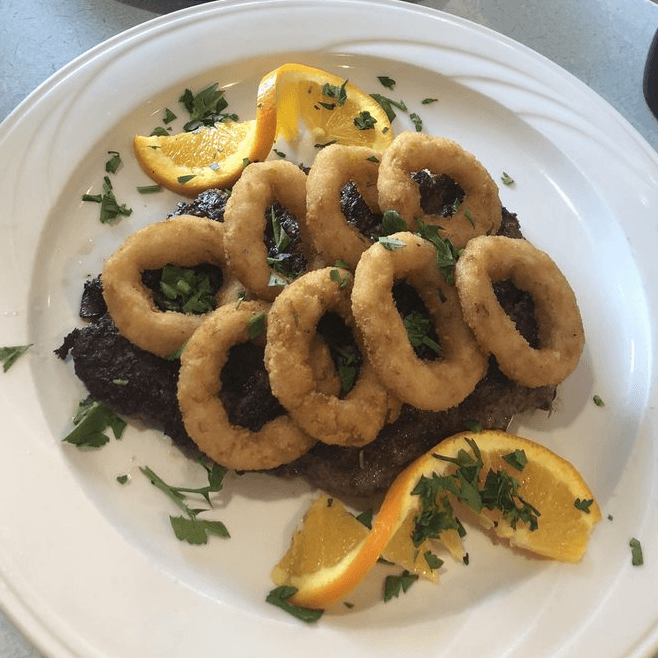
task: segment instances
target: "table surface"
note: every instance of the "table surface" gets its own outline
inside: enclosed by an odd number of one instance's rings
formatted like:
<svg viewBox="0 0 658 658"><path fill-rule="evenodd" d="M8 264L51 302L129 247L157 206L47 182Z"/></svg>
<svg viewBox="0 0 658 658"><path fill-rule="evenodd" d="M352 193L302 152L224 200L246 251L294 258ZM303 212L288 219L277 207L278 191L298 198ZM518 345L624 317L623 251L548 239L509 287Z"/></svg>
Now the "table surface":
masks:
<svg viewBox="0 0 658 658"><path fill-rule="evenodd" d="M642 93L642 80L647 53L658 26L658 5L650 0L523 0L420 0L413 4L435 8L462 17L506 35L542 54L583 81L615 108L646 140L654 149L658 150L658 122L648 109ZM4 119L33 91L52 74L83 52L122 31L168 12L201 3L197 0L70 0L61 3L48 0L3 0L0 24L0 120ZM37 658L41 656L0 610L0 658Z"/></svg>

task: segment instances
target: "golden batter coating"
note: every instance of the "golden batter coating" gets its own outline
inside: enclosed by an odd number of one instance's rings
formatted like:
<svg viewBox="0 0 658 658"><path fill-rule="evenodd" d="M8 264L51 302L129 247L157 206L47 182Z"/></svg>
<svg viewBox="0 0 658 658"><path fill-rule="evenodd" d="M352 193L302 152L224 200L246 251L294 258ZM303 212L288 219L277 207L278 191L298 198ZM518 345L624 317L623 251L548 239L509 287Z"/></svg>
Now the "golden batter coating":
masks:
<svg viewBox="0 0 658 658"><path fill-rule="evenodd" d="M202 322L206 315L161 310L156 306L151 292L142 281L142 271L159 269L169 265L187 267L207 263L219 266L225 275L223 286L216 296L217 305L236 299L241 286L227 271L224 249L224 229L222 224L208 219L183 215L149 225L129 236L122 245L107 261L101 275L103 294L110 316L122 335L141 348L165 358L176 352Z"/></svg>
<svg viewBox="0 0 658 658"><path fill-rule="evenodd" d="M469 241L457 262L455 279L465 319L474 332L480 344L495 355L500 368L507 376L525 386L534 387L557 384L564 380L576 367L584 346L584 332L581 316L573 290L559 268L549 256L525 240L507 238L500 236L483 236ZM499 304L493 288L493 281L509 280L518 288L532 294L539 335L539 348L533 348L519 332L512 321Z"/></svg>
<svg viewBox="0 0 658 658"><path fill-rule="evenodd" d="M297 423L315 438L330 444L350 446L362 446L374 440L384 424L399 412L400 404L380 382L371 364L365 357L353 387L342 397L324 392L322 381L315 376L313 363L315 355L312 349L318 322L327 311L336 311L349 326L354 326L350 305L350 294L352 287L352 276L347 270L330 267L307 273L288 286L275 300L269 314L265 360L273 393Z"/></svg>
<svg viewBox="0 0 658 658"><path fill-rule="evenodd" d="M421 133L404 132L399 134L382 156L378 179L379 205L382 210L396 210L405 220L410 230L418 230L417 218L421 218L425 223L440 226L441 237L448 238L456 248L463 248L470 239L479 235L496 233L501 223L502 209L497 186L488 172L476 158L455 142L445 138L431 136ZM426 169L435 174L448 174L465 192L464 200L450 217L426 214L421 207L420 194L418 187L411 178L411 174Z"/></svg>
<svg viewBox="0 0 658 658"><path fill-rule="evenodd" d="M352 309L367 352L381 380L401 400L419 409L441 411L457 405L470 394L487 370L487 360L463 318L456 289L446 283L437 266L435 248L431 243L411 233L401 232L389 237L405 246L391 251L378 242L363 253L356 270L352 299ZM415 288L427 308L441 342L441 358L432 361L419 359L410 344L405 326L394 301L392 290L393 284L400 279L404 279Z"/></svg>
<svg viewBox="0 0 658 658"><path fill-rule="evenodd" d="M194 333L182 353L178 387L178 400L186 430L201 451L223 466L237 470L257 470L273 468L296 459L310 449L315 441L296 425L288 415L281 415L268 422L256 433L244 427L232 425L219 395L222 387L220 373L227 361L230 348L234 345L250 340L248 325L251 318L269 310L269 304L263 301L246 301L239 304L227 304L214 311Z"/></svg>

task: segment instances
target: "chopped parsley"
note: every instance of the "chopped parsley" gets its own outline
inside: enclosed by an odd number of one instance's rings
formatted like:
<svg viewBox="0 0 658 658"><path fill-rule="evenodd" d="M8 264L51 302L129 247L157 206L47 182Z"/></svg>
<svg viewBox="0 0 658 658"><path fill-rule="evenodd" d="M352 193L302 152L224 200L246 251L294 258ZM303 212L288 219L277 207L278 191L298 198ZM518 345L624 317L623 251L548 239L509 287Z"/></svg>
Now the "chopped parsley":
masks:
<svg viewBox="0 0 658 658"><path fill-rule="evenodd" d="M189 507L185 501L188 495L197 495L202 497L211 508L210 494L221 491L223 487L223 479L228 469L216 464L211 467L201 464L207 472L208 485L199 488L175 487L168 484L147 466L140 467L140 471L150 480L153 485L166 495L184 512L186 516L170 517L170 522L176 536L180 540L193 545L207 544L209 534L225 538L231 537L225 525L220 521L210 521L198 518L199 514L209 510L204 508L200 509Z"/></svg>
<svg viewBox="0 0 658 658"><path fill-rule="evenodd" d="M339 350L338 363L338 372L341 382L341 390L345 393L351 390L354 384L357 372L354 355L345 350Z"/></svg>
<svg viewBox="0 0 658 658"><path fill-rule="evenodd" d="M421 104L426 105L428 105L438 101L438 98L424 98L421 102Z"/></svg>
<svg viewBox="0 0 658 658"><path fill-rule="evenodd" d="M189 132L194 130L202 126L212 126L218 122L233 121L237 121L238 117L234 114L228 114L223 111L229 106L223 91L218 89L218 84L214 83L196 94L194 94L187 88L178 100L189 113L189 120L183 127L184 131Z"/></svg>
<svg viewBox="0 0 658 658"><path fill-rule="evenodd" d="M261 335L265 332L265 324L267 315L264 311L259 313L255 314L250 317L247 323L249 339L253 339Z"/></svg>
<svg viewBox="0 0 658 658"><path fill-rule="evenodd" d="M386 88L391 90L395 87L396 81L388 76L384 75L380 76L378 76L378 79L381 84Z"/></svg>
<svg viewBox="0 0 658 658"><path fill-rule="evenodd" d="M409 116L413 124L416 131L417 132L422 132L423 125L422 120L419 116L419 115L415 113L411 113Z"/></svg>
<svg viewBox="0 0 658 658"><path fill-rule="evenodd" d="M412 347L416 348L424 345L428 347L438 354L441 350L440 346L432 339L428 335L432 329L432 325L430 319L418 313L411 313L403 319L403 323L406 330L409 341Z"/></svg>
<svg viewBox="0 0 658 658"><path fill-rule="evenodd" d="M378 242L386 249L390 251L394 251L405 247L407 244L398 238L392 238L387 236L383 236L378 238Z"/></svg>
<svg viewBox="0 0 658 658"><path fill-rule="evenodd" d="M356 516L356 519L366 527L372 529L373 510L370 508Z"/></svg>
<svg viewBox="0 0 658 658"><path fill-rule="evenodd" d="M419 217L418 222L419 229L417 233L419 236L431 242L436 247L436 253L437 265L446 282L452 285L454 282L454 270L459 254L457 250L449 239L440 237L438 226L425 224Z"/></svg>
<svg viewBox="0 0 658 658"><path fill-rule="evenodd" d="M179 348L165 358L169 361L174 361L180 358L187 344L187 340L183 342L183 343Z"/></svg>
<svg viewBox="0 0 658 658"><path fill-rule="evenodd" d="M399 597L401 592L406 593L413 583L418 580L419 576L416 574L411 574L406 568L401 574L396 576L392 575L387 576L384 583L384 601L386 602L395 597Z"/></svg>
<svg viewBox="0 0 658 658"><path fill-rule="evenodd" d="M293 604L288 600L299 590L292 586L280 586L270 591L266 598L266 602L278 607L299 620L308 623L312 623L318 620L324 612L324 610L307 608Z"/></svg>
<svg viewBox="0 0 658 658"><path fill-rule="evenodd" d="M139 186L136 188L139 194L150 194L155 193L161 191L162 187L158 184L153 184L151 185Z"/></svg>
<svg viewBox="0 0 658 658"><path fill-rule="evenodd" d="M527 457L524 450L518 449L513 452L503 456L502 459L516 470L521 472L527 464Z"/></svg>
<svg viewBox="0 0 658 658"><path fill-rule="evenodd" d="M328 98L336 100L337 106L343 106L347 100L346 87L348 80L345 80L341 86L334 85L327 83L322 86L322 95Z"/></svg>
<svg viewBox="0 0 658 658"><path fill-rule="evenodd" d="M408 226L406 222L399 212L395 210L389 209L390 210L385 210L382 216L382 230L385 235L390 235L394 233L408 231Z"/></svg>
<svg viewBox="0 0 658 658"><path fill-rule="evenodd" d="M126 421L117 416L114 411L99 401L88 398L79 403L78 409L73 419L74 428L63 438L63 442L67 442L80 447L100 447L106 444L110 439L106 432L110 429L116 439L120 439L127 425Z"/></svg>
<svg viewBox="0 0 658 658"><path fill-rule="evenodd" d="M272 235L273 247L266 258L266 263L272 267L272 271L268 285L272 286L275 285L285 286L288 282L285 278L293 279L299 276L300 272L294 270L287 264L293 254L284 252L292 243L291 237L287 234L280 221L275 208L273 204L271 208L267 221L272 225Z"/></svg>
<svg viewBox="0 0 658 658"><path fill-rule="evenodd" d="M171 311L195 314L203 314L215 309L215 299L208 276L204 274L198 274L192 269L168 265L163 268L160 283L160 289L165 297L164 304L165 308Z"/></svg>
<svg viewBox="0 0 658 658"><path fill-rule="evenodd" d="M605 402L602 399L602 398L597 395L594 395L592 399L595 405L601 407L605 406Z"/></svg>
<svg viewBox="0 0 658 658"><path fill-rule="evenodd" d="M412 539L414 546L419 547L426 539L438 539L444 530L455 530L463 537L466 533L461 523L454 513L451 503L445 495L446 487L452 484L447 478L433 474L429 477L422 476L412 491L412 495L417 495L421 497L422 505L420 513L416 516Z"/></svg>
<svg viewBox="0 0 658 658"><path fill-rule="evenodd" d="M395 119L396 115L394 108L396 108L404 112L409 111L406 105L402 100L396 101L380 94L371 94L371 97L382 107L388 118L389 122L391 122Z"/></svg>
<svg viewBox="0 0 658 658"><path fill-rule="evenodd" d="M290 243L292 241L285 231L281 226L276 214L274 207L271 208L270 219L273 231L273 238L276 249L278 253L282 253Z"/></svg>
<svg viewBox="0 0 658 658"><path fill-rule="evenodd" d="M330 279L338 284L340 289L345 288L349 281L349 273L345 273L342 277L339 269L331 269L330 272Z"/></svg>
<svg viewBox="0 0 658 658"><path fill-rule="evenodd" d="M643 554L641 545L640 541L636 538L632 538L629 543L631 549L632 559L632 566L642 566L644 561L643 560Z"/></svg>
<svg viewBox="0 0 658 658"><path fill-rule="evenodd" d="M132 209L128 208L125 204L119 204L114 194L112 184L108 176L105 176L103 180L103 193L98 195L84 194L81 200L91 202L100 203L100 208L99 219L101 223L112 223L120 216L128 216L132 214Z"/></svg>
<svg viewBox="0 0 658 658"><path fill-rule="evenodd" d="M485 484L480 493L483 505L488 509L501 511L502 515L510 524L515 530L519 522L526 523L531 531L537 530L540 513L537 509L519 495L520 482L503 470L495 471L490 470L485 479Z"/></svg>
<svg viewBox="0 0 658 658"><path fill-rule="evenodd" d="M353 122L356 127L360 130L367 130L374 129L375 123L378 121L369 113L371 112L365 110L360 112L359 116L355 117Z"/></svg>
<svg viewBox="0 0 658 658"><path fill-rule="evenodd" d="M510 175L505 172L504 171L501 177L501 181L503 184L508 186L513 184L515 182L513 178L509 176Z"/></svg>
<svg viewBox="0 0 658 658"><path fill-rule="evenodd" d="M423 553L423 556L428 566L432 571L441 567L444 563L444 561L434 554L431 550L428 550Z"/></svg>
<svg viewBox="0 0 658 658"><path fill-rule="evenodd" d="M574 502L574 507L579 510L587 514L590 514L590 508L593 503L593 499L583 499L577 498Z"/></svg>
<svg viewBox="0 0 658 658"><path fill-rule="evenodd" d="M175 120L178 116L172 111L169 108L165 108L163 116L163 123L168 124Z"/></svg>
<svg viewBox="0 0 658 658"><path fill-rule="evenodd" d="M121 157L119 152L114 151L110 151L107 153L111 156L105 165L105 171L108 173L116 173L121 163Z"/></svg>
<svg viewBox="0 0 658 658"><path fill-rule="evenodd" d="M415 525L412 537L414 545L420 546L425 539L438 538L444 529L457 529L460 534L465 533L461 524L454 514L448 495L452 495L478 513L485 509L498 510L514 530L519 523L525 523L532 532L538 528L539 511L519 495L520 482L503 469L496 471L489 469L482 484L482 473L483 465L482 456L475 440L471 438L466 438L470 450L460 449L456 458L434 454L435 458L455 465L455 472L441 477L434 472L430 477L422 476L412 491L412 495L418 495L421 499L421 510L415 520ZM525 466L519 450L505 457L508 463L513 462L512 467Z"/></svg>
<svg viewBox="0 0 658 658"><path fill-rule="evenodd" d="M0 361L3 365L3 372L7 372L16 361L28 351L32 344L25 345L11 346L0 347Z"/></svg>

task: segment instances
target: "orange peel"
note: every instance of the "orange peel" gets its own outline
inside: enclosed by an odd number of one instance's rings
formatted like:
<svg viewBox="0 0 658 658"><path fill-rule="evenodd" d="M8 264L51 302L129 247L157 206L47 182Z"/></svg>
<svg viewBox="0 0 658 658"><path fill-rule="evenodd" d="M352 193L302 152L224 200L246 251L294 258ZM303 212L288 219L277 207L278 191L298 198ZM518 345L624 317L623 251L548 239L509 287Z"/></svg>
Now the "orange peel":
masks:
<svg viewBox="0 0 658 658"><path fill-rule="evenodd" d="M293 585L298 590L290 599L293 604L311 608L326 608L341 600L360 583L381 555L398 557L410 553L406 549L413 544L410 536L400 541L399 529L409 530L409 518L414 519L422 505L421 497L412 493L422 476L448 476L457 468L452 460L471 449L474 440L482 460L481 479L491 470L503 470L519 481L518 494L539 511L538 528L532 531L524 522L512 523L497 509L485 509L476 516L483 525L509 541L510 545L519 547L538 555L561 561L578 562L584 555L592 529L601 518L601 510L582 476L572 464L547 448L531 440L501 431L489 430L475 433L465 432L446 439L408 466L396 479L388 490L371 530L361 534L333 558L331 564L300 571L291 577L290 562L282 560L273 572L277 584ZM464 554L456 531L446 530L438 537L456 558ZM522 450L527 460L521 471L509 463L503 457ZM435 574L419 565L415 555L410 563L400 563L431 580L436 580ZM328 520L323 529L323 535L340 544L340 532ZM296 534L298 555L302 555L305 538L303 528ZM313 533L310 528L306 535L306 542ZM425 549L424 543L417 549L422 553Z"/></svg>
<svg viewBox="0 0 658 658"><path fill-rule="evenodd" d="M195 196L206 189L231 187L239 178L246 164L267 160L277 137L293 140L297 137L300 120L305 124L316 142L368 146L381 151L391 143L393 135L388 117L376 100L353 84L331 73L300 64L287 63L266 74L260 81L256 99L256 118L245 121L225 121L174 135L135 135L133 148L137 161L148 176L164 187L182 195ZM328 89L341 91L340 98L327 97Z"/></svg>

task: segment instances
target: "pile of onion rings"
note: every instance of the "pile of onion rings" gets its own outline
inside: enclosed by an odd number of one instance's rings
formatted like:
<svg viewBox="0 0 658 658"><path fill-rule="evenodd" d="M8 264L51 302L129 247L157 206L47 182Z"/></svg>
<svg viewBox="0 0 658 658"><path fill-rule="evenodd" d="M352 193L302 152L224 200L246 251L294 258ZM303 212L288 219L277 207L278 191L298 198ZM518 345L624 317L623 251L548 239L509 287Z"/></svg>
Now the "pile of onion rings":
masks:
<svg viewBox="0 0 658 658"><path fill-rule="evenodd" d="M266 470L298 458L317 441L340 446L364 446L375 439L383 426L395 419L403 403L438 412L462 403L486 373L491 353L507 376L530 388L561 382L576 366L585 340L574 293L552 259L523 239L495 237L502 218L496 185L479 161L450 140L403 132L383 155L361 147L329 146L318 155L308 175L290 163L281 160L250 164L232 191L222 223L185 216L156 223L132 235L109 260L101 276L108 309L120 332L134 343L163 357L183 346L177 398L187 432L202 451L218 463L237 470ZM231 424L219 396L221 370L234 343L264 339L264 362L272 391L286 412L255 432ZM171 264L188 266L208 262L221 266L227 284L217 296L217 309L200 317L155 309L140 278L143 271ZM284 207L297 220L306 270L289 277L275 273L268 259L263 237L274 202ZM428 322L438 338L437 358L431 361L417 356L393 296L393 286L402 281L414 288L424 305ZM340 207L341 189L353 182L374 214L394 210L407 228L383 238L366 237L348 223ZM327 312L337 313L351 331L360 361L354 382L345 391L329 348L317 325ZM464 192L463 201L449 216L438 218L422 211L417 187L409 176L419 169L451 177ZM492 282L507 280L534 297L540 344L534 348L521 336L496 300ZM437 265L439 242L457 254L453 282ZM262 316L266 332L257 338L250 334L249 323ZM428 225L435 229L432 235L419 230Z"/></svg>

